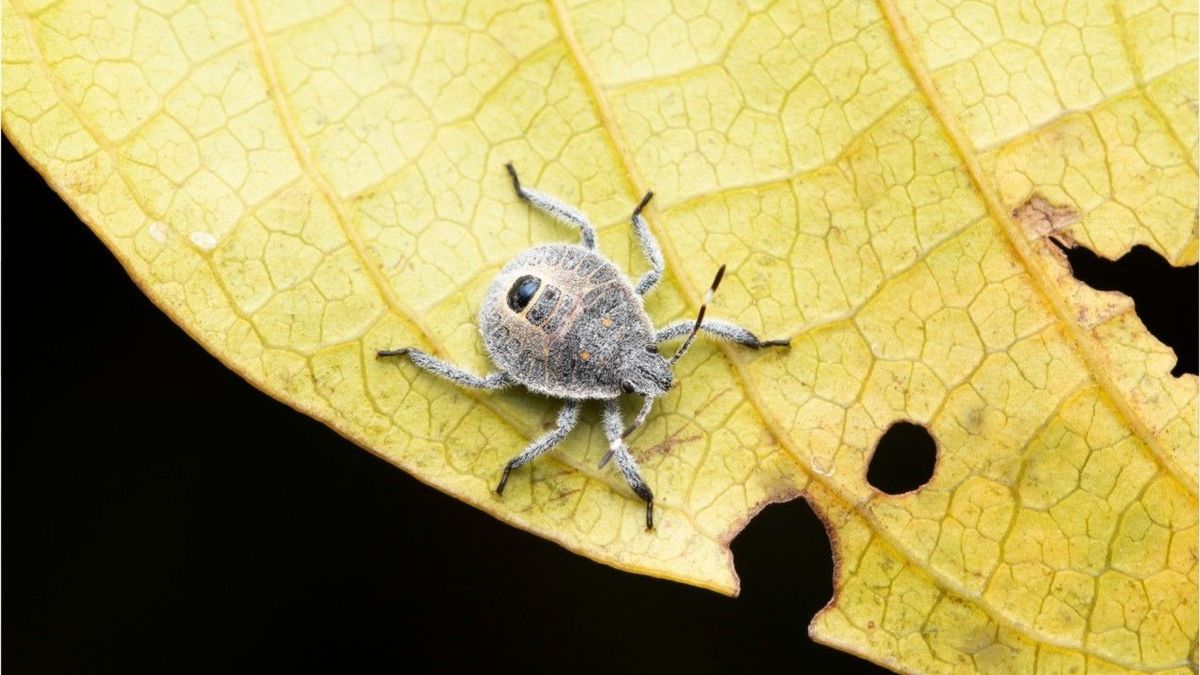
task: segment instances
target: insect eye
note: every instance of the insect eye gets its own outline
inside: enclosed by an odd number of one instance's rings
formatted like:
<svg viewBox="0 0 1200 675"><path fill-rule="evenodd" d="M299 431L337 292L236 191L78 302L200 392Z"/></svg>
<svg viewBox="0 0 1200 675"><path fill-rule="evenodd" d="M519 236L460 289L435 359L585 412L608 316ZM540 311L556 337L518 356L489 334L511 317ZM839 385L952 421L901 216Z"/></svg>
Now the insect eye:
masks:
<svg viewBox="0 0 1200 675"><path fill-rule="evenodd" d="M652 354L658 354L657 346L653 344L650 344L645 347L646 351Z"/></svg>
<svg viewBox="0 0 1200 675"><path fill-rule="evenodd" d="M507 305L515 312L520 312L526 307L540 286L540 280L532 276L526 275L518 278L514 283L510 289L507 296Z"/></svg>

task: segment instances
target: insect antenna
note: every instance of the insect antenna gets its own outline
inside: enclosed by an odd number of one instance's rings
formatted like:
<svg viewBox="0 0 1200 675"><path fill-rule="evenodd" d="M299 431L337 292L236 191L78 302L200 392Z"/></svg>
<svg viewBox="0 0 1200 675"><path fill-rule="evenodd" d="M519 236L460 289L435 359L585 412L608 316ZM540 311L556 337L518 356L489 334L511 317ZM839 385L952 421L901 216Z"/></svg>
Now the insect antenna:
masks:
<svg viewBox="0 0 1200 675"><path fill-rule="evenodd" d="M604 468L611 459L614 454L614 450L610 449L603 455L599 462L597 466L598 470Z"/></svg>
<svg viewBox="0 0 1200 675"><path fill-rule="evenodd" d="M714 295L725 273L726 265L722 264L706 294L693 327L686 340L678 349L668 362L673 366L688 350L696 338L706 312L707 304L712 301ZM624 429L621 438L625 438L644 423L656 399L652 396L646 396L640 409L633 422ZM597 468L603 468L612 457L613 452L611 450L602 456ZM643 201L643 205L649 198L649 194Z"/></svg>
<svg viewBox="0 0 1200 675"><path fill-rule="evenodd" d="M708 303L712 301L714 295L725 273L726 265L722 263L710 287L706 293L693 328L685 341L679 348L669 361L669 365L674 365L686 352L695 340L702 323Z"/></svg>
<svg viewBox="0 0 1200 675"><path fill-rule="evenodd" d="M678 349L668 362L673 366L688 350L696 338L706 312L707 304L712 301L714 295L725 273L726 265L722 264L706 294L693 327L686 340ZM627 426L622 434L622 440L643 424L648 416L655 400L653 396L645 396L642 406L633 422ZM603 456L599 464L601 469L611 457L611 451Z"/></svg>
<svg viewBox="0 0 1200 675"><path fill-rule="evenodd" d="M643 424L648 416L653 404L656 399L652 396L644 397L642 406L633 422L622 432L622 440Z"/></svg>

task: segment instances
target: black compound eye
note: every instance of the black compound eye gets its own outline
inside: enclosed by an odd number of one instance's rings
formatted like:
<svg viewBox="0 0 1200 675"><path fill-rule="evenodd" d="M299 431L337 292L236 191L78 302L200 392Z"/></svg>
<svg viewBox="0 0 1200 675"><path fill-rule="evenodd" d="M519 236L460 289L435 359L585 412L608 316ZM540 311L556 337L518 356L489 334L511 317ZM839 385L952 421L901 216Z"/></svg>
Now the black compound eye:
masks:
<svg viewBox="0 0 1200 675"><path fill-rule="evenodd" d="M650 344L645 347L646 351L652 354L657 354L659 353L656 345Z"/></svg>
<svg viewBox="0 0 1200 675"><path fill-rule="evenodd" d="M518 312L523 311L539 288L541 283L539 279L532 276L526 275L518 278L514 283L510 289L507 296L507 304L513 311Z"/></svg>

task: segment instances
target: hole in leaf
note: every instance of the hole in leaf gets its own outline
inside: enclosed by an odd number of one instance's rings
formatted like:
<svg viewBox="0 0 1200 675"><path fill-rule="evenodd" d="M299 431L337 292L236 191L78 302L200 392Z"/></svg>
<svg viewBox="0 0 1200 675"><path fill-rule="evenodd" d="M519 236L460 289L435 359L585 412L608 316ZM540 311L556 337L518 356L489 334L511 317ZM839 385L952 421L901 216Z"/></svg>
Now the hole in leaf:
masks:
<svg viewBox="0 0 1200 675"><path fill-rule="evenodd" d="M769 505L753 519L731 544L742 586L740 596L734 600L723 599L712 609L675 604L666 613L674 617L670 623L690 622L689 611L701 615L703 623L687 627L691 640L686 649L674 651L670 672L749 672L754 673L795 672L795 664L803 664L801 671L853 674L889 672L879 666L805 638L810 620L834 597L834 551L825 524L805 499L800 498ZM709 640L696 640L696 636L721 635L720 641L730 646L726 657L710 654Z"/></svg>
<svg viewBox="0 0 1200 675"><path fill-rule="evenodd" d="M867 482L875 488L890 495L898 495L918 489L931 479L936 462L936 444L932 436L924 426L904 421L900 421L893 424L881 437L870 460L867 473Z"/></svg>
<svg viewBox="0 0 1200 675"><path fill-rule="evenodd" d="M1174 267L1156 251L1139 244L1117 260L1106 259L1081 245L1069 247L1051 236L1052 241L1064 252L1076 279L1096 290L1121 292L1133 300L1136 313L1152 335L1175 351L1177 361L1170 374L1179 378L1185 373L1198 374L1197 322L1198 318L1198 266Z"/></svg>

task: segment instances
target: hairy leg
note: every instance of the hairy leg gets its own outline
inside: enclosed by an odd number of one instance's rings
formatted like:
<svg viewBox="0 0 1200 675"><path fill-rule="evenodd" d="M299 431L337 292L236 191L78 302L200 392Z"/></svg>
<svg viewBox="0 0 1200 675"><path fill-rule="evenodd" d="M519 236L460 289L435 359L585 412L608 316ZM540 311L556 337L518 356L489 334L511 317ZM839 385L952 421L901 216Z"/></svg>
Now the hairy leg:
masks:
<svg viewBox="0 0 1200 675"><path fill-rule="evenodd" d="M790 339L761 340L747 329L727 322L712 320L701 323L699 330L719 339L725 340L753 348L759 348L775 346L789 346ZM658 331L656 335L656 344L687 336L692 330L695 323L690 320L684 320L672 324Z"/></svg>
<svg viewBox="0 0 1200 675"><path fill-rule="evenodd" d="M609 399L604 402L603 424L610 446L610 451L616 465L635 494L646 502L646 529L653 529L653 493L641 475L635 460L630 453L622 438L623 432L623 423L618 399Z"/></svg>
<svg viewBox="0 0 1200 675"><path fill-rule="evenodd" d="M424 370L462 387L474 389L501 389L511 386L516 383L506 373L498 372L481 377L473 373L463 370L452 364L434 357L414 348L400 348L392 350L381 350L377 352L377 358L401 356L407 355L413 364Z"/></svg>
<svg viewBox="0 0 1200 675"><path fill-rule="evenodd" d="M579 401L568 400L558 413L556 428L535 440L520 453L506 464L500 481L496 488L497 494L502 494L508 480L510 472L530 462L551 449L565 438L578 422L578 416L581 405Z"/></svg>
<svg viewBox="0 0 1200 675"><path fill-rule="evenodd" d="M519 197L538 210L561 223L578 228L581 232L581 244L588 249L596 249L596 237L594 228L583 214L578 210L543 192L523 187L511 162L506 164L506 168L511 177L514 189Z"/></svg>
<svg viewBox="0 0 1200 675"><path fill-rule="evenodd" d="M631 219L635 235L651 268L645 275L638 280L635 289L639 295L644 295L655 287L661 279L665 266L661 251L654 237L641 213L653 196L653 192L647 192L632 214Z"/></svg>

